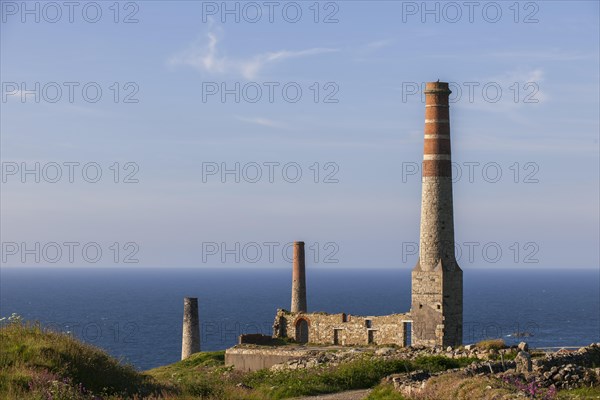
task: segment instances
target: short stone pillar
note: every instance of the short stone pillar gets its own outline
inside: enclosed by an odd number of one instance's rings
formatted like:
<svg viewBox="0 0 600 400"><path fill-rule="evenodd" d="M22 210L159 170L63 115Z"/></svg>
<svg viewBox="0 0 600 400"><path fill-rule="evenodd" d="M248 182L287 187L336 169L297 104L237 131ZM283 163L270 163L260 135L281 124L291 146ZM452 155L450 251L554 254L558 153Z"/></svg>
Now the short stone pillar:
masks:
<svg viewBox="0 0 600 400"><path fill-rule="evenodd" d="M304 242L298 241L293 243L293 256L292 279L292 289L291 308L291 312L306 312L307 310L306 288L305 271L305 261Z"/></svg>
<svg viewBox="0 0 600 400"><path fill-rule="evenodd" d="M200 333L199 324L198 303L198 299L186 297L184 301L183 329L182 340L182 350L181 359L184 359L195 353L200 352Z"/></svg>
<svg viewBox="0 0 600 400"><path fill-rule="evenodd" d="M518 346L519 352L515 358L516 366L516 372L526 374L532 371L532 363L531 356L528 351L529 350L527 342L521 342Z"/></svg>

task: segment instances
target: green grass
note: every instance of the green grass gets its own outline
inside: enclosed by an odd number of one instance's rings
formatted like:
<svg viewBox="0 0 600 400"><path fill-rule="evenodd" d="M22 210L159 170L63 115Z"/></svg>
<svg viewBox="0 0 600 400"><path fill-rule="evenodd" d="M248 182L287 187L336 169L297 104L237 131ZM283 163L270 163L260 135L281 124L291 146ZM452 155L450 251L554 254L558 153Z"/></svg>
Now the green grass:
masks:
<svg viewBox="0 0 600 400"><path fill-rule="evenodd" d="M394 389L394 387L390 384L383 384L376 387L369 395L365 400L406 400L408 399Z"/></svg>
<svg viewBox="0 0 600 400"><path fill-rule="evenodd" d="M491 339L487 340L484 340L477 343L476 346L477 347L481 349L489 350L494 349L494 350L498 350L502 349L506 347L506 345L503 339Z"/></svg>
<svg viewBox="0 0 600 400"><path fill-rule="evenodd" d="M268 370L257 371L249 375L244 379L244 383L255 388L270 399L280 399L298 396L304 396L339 392L341 391L373 387L385 376L410 369L410 362L402 360L392 360L370 359L365 357L354 361L342 364L336 367L330 367L272 372Z"/></svg>
<svg viewBox="0 0 600 400"><path fill-rule="evenodd" d="M515 360L516 357L518 353L518 350L511 350L511 351L504 353L503 356L504 361L510 361ZM497 356L493 357L493 359L497 360L501 360L501 358L498 354ZM532 357L533 357L535 353L532 353Z"/></svg>
<svg viewBox="0 0 600 400"><path fill-rule="evenodd" d="M349 390L370 388L375 386L385 377L392 374L418 370L425 370L432 373L468 365L476 359L452 359L442 356L422 356L413 361L405 360L384 360L366 355L361 358L335 367L324 367L301 370L280 371L274 372L266 370L254 372L245 378L244 383L255 388L270 399L280 399L299 396L305 396L332 393Z"/></svg>
<svg viewBox="0 0 600 400"><path fill-rule="evenodd" d="M10 323L0 329L0 397L5 398L44 398L50 395L54 398L85 399L92 397L91 393L106 395L132 396L136 394L160 393L164 388L145 375L138 372L132 367L119 362L100 349L84 344L65 334L46 331L35 325L25 325L19 321Z"/></svg>
<svg viewBox="0 0 600 400"><path fill-rule="evenodd" d="M228 399L276 399L332 393L350 390L370 388L378 385L381 379L391 374L423 369L432 372L437 372L470 364L475 359L451 359L441 356L420 357L413 361L405 360L384 360L366 355L356 360L334 367L328 366L305 369L277 371L264 370L246 373L234 371L222 365L223 351L213 353L200 353L180 362L148 371L148 373L159 381L179 389L178 394L182 396L199 396ZM253 389L241 390L235 387L238 382Z"/></svg>
<svg viewBox="0 0 600 400"><path fill-rule="evenodd" d="M194 354L184 360L165 366L156 368L151 370L154 374L154 375L162 373L169 373L187 370L200 367L205 367L224 366L225 351L216 351L214 352L202 352Z"/></svg>
<svg viewBox="0 0 600 400"><path fill-rule="evenodd" d="M587 399L585 400L592 399L600 399L600 387L595 387L593 388L582 388L574 389L559 391L558 394L557 399L564 400L580 400Z"/></svg>
<svg viewBox="0 0 600 400"><path fill-rule="evenodd" d="M177 398L238 398L233 395L227 396L228 390L235 387L235 381L227 376L231 369L224 367L224 351L218 351L216 352L205 352L197 353L184 360L165 366L149 370L146 373L154 378L158 381L172 388L177 395Z"/></svg>
<svg viewBox="0 0 600 400"><path fill-rule="evenodd" d="M454 359L443 356L419 356L412 363L413 369L421 369L432 373L444 371L450 369L465 367L479 360L476 358L462 358Z"/></svg>

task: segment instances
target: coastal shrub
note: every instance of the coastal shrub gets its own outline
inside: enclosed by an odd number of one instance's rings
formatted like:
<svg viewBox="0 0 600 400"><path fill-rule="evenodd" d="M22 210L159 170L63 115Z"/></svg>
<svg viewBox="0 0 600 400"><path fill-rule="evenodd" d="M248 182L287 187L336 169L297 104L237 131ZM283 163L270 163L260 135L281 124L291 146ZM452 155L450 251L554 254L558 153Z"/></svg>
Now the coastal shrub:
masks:
<svg viewBox="0 0 600 400"><path fill-rule="evenodd" d="M193 354L189 357L177 363L178 367L185 368L192 368L202 366L215 366L224 365L225 351L217 351L213 352L201 352Z"/></svg>
<svg viewBox="0 0 600 400"><path fill-rule="evenodd" d="M544 388L535 378L526 380L516 376L505 376L502 381L510 387L515 388L526 395L529 399L551 400L556 398L557 392L556 388L552 386L548 388Z"/></svg>
<svg viewBox="0 0 600 400"><path fill-rule="evenodd" d="M393 385L389 384L381 384L373 389L373 390L368 396L365 400L408 400L402 394L394 389Z"/></svg>
<svg viewBox="0 0 600 400"><path fill-rule="evenodd" d="M562 400L572 400L595 399L600 399L600 386L593 387L585 387L573 389L559 391L556 398Z"/></svg>
<svg viewBox="0 0 600 400"><path fill-rule="evenodd" d="M413 369L421 369L432 373L444 371L450 369L465 367L478 360L475 358L460 358L454 359L443 356L438 355L434 356L418 356L412 363Z"/></svg>
<svg viewBox="0 0 600 400"><path fill-rule="evenodd" d="M489 350L494 349L494 350L498 350L506 348L506 345L503 339L491 339L487 340L484 340L477 343L476 346L481 349Z"/></svg>
<svg viewBox="0 0 600 400"><path fill-rule="evenodd" d="M516 357L519 351L515 349L506 349L508 350L504 350L504 352L497 354L499 355L490 356L490 359L495 360L501 360L508 361L515 360ZM532 358L534 358L532 352Z"/></svg>

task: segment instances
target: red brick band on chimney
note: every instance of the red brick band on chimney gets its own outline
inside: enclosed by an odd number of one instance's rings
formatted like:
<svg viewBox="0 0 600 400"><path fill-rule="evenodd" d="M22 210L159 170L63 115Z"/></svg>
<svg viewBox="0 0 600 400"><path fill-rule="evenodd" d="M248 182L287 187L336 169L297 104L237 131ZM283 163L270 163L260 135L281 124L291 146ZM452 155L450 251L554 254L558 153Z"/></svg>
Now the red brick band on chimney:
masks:
<svg viewBox="0 0 600 400"><path fill-rule="evenodd" d="M448 83L442 82L428 82L424 92L426 96L425 125L424 132L425 136L424 145L424 156L422 168L422 177L451 177L451 156L450 133L449 110L449 96L451 92L448 87Z"/></svg>

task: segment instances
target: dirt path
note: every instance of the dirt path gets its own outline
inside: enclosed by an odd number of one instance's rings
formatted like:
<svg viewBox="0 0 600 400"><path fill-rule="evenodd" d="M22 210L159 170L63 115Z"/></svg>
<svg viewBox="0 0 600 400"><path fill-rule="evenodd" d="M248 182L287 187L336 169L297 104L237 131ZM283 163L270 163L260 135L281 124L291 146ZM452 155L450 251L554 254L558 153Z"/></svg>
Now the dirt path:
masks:
<svg viewBox="0 0 600 400"><path fill-rule="evenodd" d="M371 389L367 389L365 390L361 390L342 392L333 394L325 395L314 396L308 397L296 398L296 400L361 400L366 398L371 391Z"/></svg>

